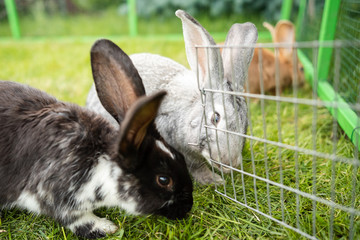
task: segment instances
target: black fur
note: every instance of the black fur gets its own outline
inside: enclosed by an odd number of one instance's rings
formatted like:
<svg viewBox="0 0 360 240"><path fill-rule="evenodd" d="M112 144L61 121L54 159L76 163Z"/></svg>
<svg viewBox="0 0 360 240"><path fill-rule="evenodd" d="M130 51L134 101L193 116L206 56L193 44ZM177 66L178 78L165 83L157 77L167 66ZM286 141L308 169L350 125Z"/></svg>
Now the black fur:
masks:
<svg viewBox="0 0 360 240"><path fill-rule="evenodd" d="M90 224L85 224L76 228L75 233L75 234L79 236L89 238L87 239L92 239L101 238L106 236L106 234L104 231L94 230L93 232L93 224L88 223Z"/></svg>
<svg viewBox="0 0 360 240"><path fill-rule="evenodd" d="M75 105L62 103L42 92L35 89L11 82L0 82L0 175L2 180L0 186L0 205L12 204L24 190L37 194L39 183L49 195L38 199L41 205L42 213L58 218L57 208L63 207L77 209L73 197L83 184L89 180L89 172L94 166L99 155L110 152L112 144L116 138L115 131L106 121L94 114ZM63 148L60 143L65 140L66 144ZM72 183L76 183L73 189L69 189ZM75 157L68 160L71 154Z"/></svg>
<svg viewBox="0 0 360 240"><path fill-rule="evenodd" d="M148 200L139 206L139 211L146 213L152 213L153 209L156 209L155 214L164 216L170 219L180 219L185 217L187 212L191 210L193 201L192 192L192 184L190 179L185 177L189 171L184 167L185 161L183 155L176 151L170 146L165 143L159 133L155 128L150 128L149 135L154 137L159 140L171 150L176 160L168 161L168 155L165 153L159 150L152 138L147 138L139 152L139 158L147 158L150 160L143 163L134 173L140 180L141 183L139 191L142 195L149 196ZM161 174L171 176L176 184L172 192L165 190L159 187L156 183L153 173L147 170L151 168L158 174ZM162 199L170 199L173 195L174 204L168 204L162 207ZM157 195L150 193L157 192Z"/></svg>
<svg viewBox="0 0 360 240"><path fill-rule="evenodd" d="M89 209L84 209L84 202L78 202L76 196L82 191L82 187L91 180L93 169L97 166L100 156L107 155L117 168L125 158L139 162L138 166L130 171L124 170L117 180L119 198L124 200L132 198L137 202L136 212L143 214L157 214L172 218L183 218L192 206L192 184L182 155L164 143L176 158L171 160L168 155L156 147L156 140L163 141L153 125L148 130L139 150L125 156L117 153L118 131L113 128L109 122L98 115L72 104L60 102L45 93L27 86L12 82L0 81L0 207L16 206L19 196L25 192L32 194L41 207L38 213L50 216L66 226L70 226L82 217L81 211L89 212L98 207L97 203L102 201L106 198L101 191L102 185L96 186L89 195L94 196ZM93 227L88 221L72 230L77 234L89 238L103 237L105 233ZM174 187L170 192L158 186L155 179L157 174L166 174L172 177L175 183ZM115 176L114 168L110 174L104 178ZM131 187L124 187L125 183L130 183ZM173 203L165 204L171 198Z"/></svg>

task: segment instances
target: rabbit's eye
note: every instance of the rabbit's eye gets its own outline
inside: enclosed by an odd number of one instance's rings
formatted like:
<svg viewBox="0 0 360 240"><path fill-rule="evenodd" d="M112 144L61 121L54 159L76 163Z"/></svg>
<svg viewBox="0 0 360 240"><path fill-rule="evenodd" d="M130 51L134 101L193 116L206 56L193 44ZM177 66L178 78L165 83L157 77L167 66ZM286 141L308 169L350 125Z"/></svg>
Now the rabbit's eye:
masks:
<svg viewBox="0 0 360 240"><path fill-rule="evenodd" d="M212 115L211 120L211 121L216 127L217 125L220 121L220 114L216 112Z"/></svg>
<svg viewBox="0 0 360 240"><path fill-rule="evenodd" d="M174 184L172 178L165 175L157 175L156 177L156 181L159 186L168 190L172 190L170 189L172 188Z"/></svg>
<svg viewBox="0 0 360 240"><path fill-rule="evenodd" d="M304 68L302 67L300 67L300 71L303 72L304 72Z"/></svg>

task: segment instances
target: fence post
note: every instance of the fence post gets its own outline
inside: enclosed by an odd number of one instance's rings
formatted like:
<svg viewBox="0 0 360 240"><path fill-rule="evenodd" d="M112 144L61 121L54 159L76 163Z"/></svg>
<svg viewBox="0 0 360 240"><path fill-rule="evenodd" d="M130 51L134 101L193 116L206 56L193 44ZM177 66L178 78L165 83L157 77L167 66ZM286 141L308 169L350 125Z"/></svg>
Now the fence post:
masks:
<svg viewBox="0 0 360 240"><path fill-rule="evenodd" d="M326 0L323 12L319 38L319 42L324 41L334 40L336 28L338 14L341 0ZM328 76L333 48L320 47L318 57L318 72L317 70L318 75L317 77L318 81L326 81Z"/></svg>
<svg viewBox="0 0 360 240"><path fill-rule="evenodd" d="M283 0L281 11L281 19L286 20L290 20L291 13L292 7L292 0Z"/></svg>
<svg viewBox="0 0 360 240"><path fill-rule="evenodd" d="M137 19L136 4L136 0L127 0L128 11L128 15L129 29L130 36L137 36L138 32L137 27Z"/></svg>
<svg viewBox="0 0 360 240"><path fill-rule="evenodd" d="M20 30L18 18L17 14L16 7L14 0L5 0L5 6L7 13L10 26L12 35L14 39L20 39L21 35Z"/></svg>
<svg viewBox="0 0 360 240"><path fill-rule="evenodd" d="M305 15L306 6L307 2L307 0L300 0L299 9L297 18L296 23L296 36L301 36L301 32L304 19Z"/></svg>

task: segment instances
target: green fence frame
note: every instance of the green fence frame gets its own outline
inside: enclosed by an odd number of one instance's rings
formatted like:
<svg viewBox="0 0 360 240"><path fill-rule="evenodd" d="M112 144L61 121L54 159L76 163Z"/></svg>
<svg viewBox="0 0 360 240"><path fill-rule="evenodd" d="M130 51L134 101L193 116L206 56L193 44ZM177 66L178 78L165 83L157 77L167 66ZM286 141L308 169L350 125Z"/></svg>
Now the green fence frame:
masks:
<svg viewBox="0 0 360 240"><path fill-rule="evenodd" d="M319 47L317 67L316 72L311 62L301 50L298 50L298 57L304 66L306 79L314 87L316 87L319 98L324 101L331 102L336 102L343 107L336 109L330 106L327 107L329 111L337 120L341 127L356 147L360 150L360 119L346 102L332 87L327 80L330 69L330 65L333 48ZM325 0L325 4L321 24L319 39L320 42L334 40L338 15L340 7L341 0ZM305 15L305 11L307 0L301 0L300 2L297 23L297 33L299 33L300 25ZM282 10L286 9L288 13L282 13L282 17L290 16L291 10L287 5L289 4L290 0L284 0ZM313 76L315 72L317 76ZM313 85L317 82L317 86Z"/></svg>
<svg viewBox="0 0 360 240"><path fill-rule="evenodd" d="M281 11L281 17L279 18L286 20L290 20L291 12L292 8L292 4L294 2L291 0L283 0Z"/></svg>
<svg viewBox="0 0 360 240"><path fill-rule="evenodd" d="M14 39L20 39L21 35L21 34L18 17L17 14L16 5L14 1L15 0L5 0L5 6L7 13L11 31L12 35Z"/></svg>
<svg viewBox="0 0 360 240"><path fill-rule="evenodd" d="M138 35L137 20L138 19L136 9L136 0L127 0L128 10L128 16L129 32L130 36L136 36Z"/></svg>

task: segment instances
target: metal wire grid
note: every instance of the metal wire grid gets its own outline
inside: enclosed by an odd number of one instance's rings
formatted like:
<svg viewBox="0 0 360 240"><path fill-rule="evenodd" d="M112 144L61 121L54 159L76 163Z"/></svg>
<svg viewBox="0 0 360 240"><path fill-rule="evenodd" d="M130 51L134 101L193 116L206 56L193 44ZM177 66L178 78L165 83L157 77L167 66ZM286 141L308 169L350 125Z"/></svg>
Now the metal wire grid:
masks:
<svg viewBox="0 0 360 240"><path fill-rule="evenodd" d="M263 91L263 82L259 82L262 90L260 94L252 94L245 92L231 92L220 89L199 89L204 97L212 97L213 93L227 94L246 98L248 109L248 131L246 135L225 129L219 129L209 123L204 124L206 129L212 129L245 138L247 143L244 148L240 166L236 168L214 160L212 161L220 166L220 171L225 180L225 184L215 186L215 191L219 194L258 214L275 222L309 239L327 238L332 239L345 236L350 239L360 238L360 163L358 146L354 146L346 137L336 121L337 110L346 106L338 102L336 98L331 103L318 100L317 92L318 80L313 78L313 89L308 84L301 88L297 86L296 68L294 68L294 80L292 88L280 92L279 79L279 64L276 62L276 96L269 95ZM335 42L298 42L293 45L279 44L259 44L254 46L260 50L264 48L272 48L276 53L279 47L292 47L297 50L302 49L312 51L313 76L316 76L318 47L329 47L334 48L333 69L333 87L336 92L339 88L341 67L344 60L342 52L347 51L349 47L360 46L359 42ZM360 113L359 98L357 103L349 103L350 108L358 114ZM334 119L328 112L327 107L335 108ZM230 169L230 174L225 174L222 170L223 166ZM259 53L259 62L262 62L262 55ZM262 73L263 67L260 63L259 70ZM208 115L204 105L204 116ZM296 66L297 56L293 57ZM356 127L360 128L360 119ZM245 88L249 89L248 81Z"/></svg>
<svg viewBox="0 0 360 240"><path fill-rule="evenodd" d="M342 62L341 64L339 84L339 93L347 102L356 103L359 97L360 77L359 79L360 71L360 49L354 46L350 47L341 53ZM336 39L355 41L360 41L360 1L356 0L343 0L342 5L339 12L339 18L336 31ZM330 81L332 81L333 77L329 77Z"/></svg>
<svg viewBox="0 0 360 240"><path fill-rule="evenodd" d="M339 83L339 93L347 102L356 103L358 96L360 81L358 77L360 73L360 49L354 46L346 49L346 51L342 51L340 74ZM360 0L341 0L341 6L338 14L338 18L336 30L335 39L353 41L360 41ZM299 25L299 29L297 37L297 41L311 41L319 39L319 35L321 23L321 19L324 7L324 1L313 0L308 2L305 11L305 16ZM333 84L334 75L330 75L328 80ZM310 58L312 53L308 51L304 51Z"/></svg>
<svg viewBox="0 0 360 240"><path fill-rule="evenodd" d="M319 39L320 28L321 26L321 20L324 8L325 1L321 0L309 0L306 5L305 12L305 16L302 20L302 22L298 22L297 25L296 39L300 42L311 41ZM294 21L295 23L295 19L291 19Z"/></svg>

